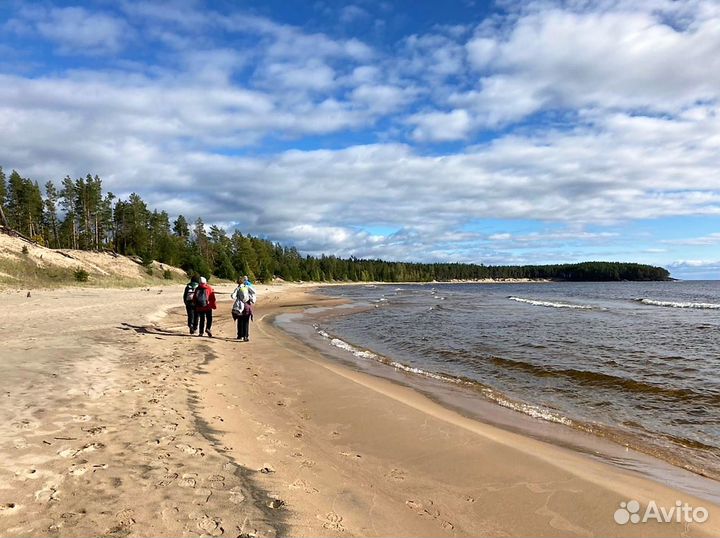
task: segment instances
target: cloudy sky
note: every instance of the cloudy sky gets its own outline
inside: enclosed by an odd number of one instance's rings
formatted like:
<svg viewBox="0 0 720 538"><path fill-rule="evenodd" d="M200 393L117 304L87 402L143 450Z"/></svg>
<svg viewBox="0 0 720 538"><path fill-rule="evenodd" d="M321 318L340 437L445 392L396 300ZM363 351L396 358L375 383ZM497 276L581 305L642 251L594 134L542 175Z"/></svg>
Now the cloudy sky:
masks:
<svg viewBox="0 0 720 538"><path fill-rule="evenodd" d="M283 0L208 2L181 0L171 2L107 0L81 1L0 2L0 166L39 181L99 174L107 189L123 197L137 191L151 206L298 247L304 253L426 261L464 261L490 264L553 263L603 259L664 265L680 278L720 278L720 3L715 0L428 1L408 0L351 2Z"/></svg>

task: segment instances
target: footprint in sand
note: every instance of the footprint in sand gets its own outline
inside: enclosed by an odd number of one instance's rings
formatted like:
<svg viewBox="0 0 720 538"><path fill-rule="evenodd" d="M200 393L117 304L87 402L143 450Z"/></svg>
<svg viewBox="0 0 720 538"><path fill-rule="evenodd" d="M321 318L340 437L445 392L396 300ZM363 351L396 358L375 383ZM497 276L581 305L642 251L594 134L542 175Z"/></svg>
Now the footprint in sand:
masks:
<svg viewBox="0 0 720 538"><path fill-rule="evenodd" d="M81 515L77 513L73 512L66 512L61 514L62 526L71 528L77 526L81 519Z"/></svg>
<svg viewBox="0 0 720 538"><path fill-rule="evenodd" d="M74 464L68 469L68 473L73 476L82 476L90 469L84 464L88 462L84 462L82 463Z"/></svg>
<svg viewBox="0 0 720 538"><path fill-rule="evenodd" d="M42 489L35 492L35 498L37 502L48 503L53 501L57 501L59 497L59 491L57 485L53 484L48 484Z"/></svg>
<svg viewBox="0 0 720 538"><path fill-rule="evenodd" d="M12 424L13 428L19 431L27 430L36 429L40 426L40 423L38 422L27 420L22 420L16 422Z"/></svg>
<svg viewBox="0 0 720 538"><path fill-rule="evenodd" d="M93 427L86 429L82 428L84 429L82 430L90 435L98 435L103 433L108 429L104 426L99 426L97 427Z"/></svg>
<svg viewBox="0 0 720 538"><path fill-rule="evenodd" d="M221 475L210 475L207 479L208 486L213 489L224 489L225 485L225 477Z"/></svg>
<svg viewBox="0 0 720 538"><path fill-rule="evenodd" d="M221 525L222 522L220 518L204 515L199 518L197 523L197 527L206 533L211 536L220 536L225 532Z"/></svg>
<svg viewBox="0 0 720 538"><path fill-rule="evenodd" d="M229 490L229 501L234 504L239 504L245 501L246 497L244 492L240 486L235 486Z"/></svg>
<svg viewBox="0 0 720 538"><path fill-rule="evenodd" d="M406 505L421 517L428 517L438 521L439 525L446 530L453 530L454 526L451 522L440 518L441 514L435 507L433 501L428 499L429 500L410 500L406 501Z"/></svg>
<svg viewBox="0 0 720 538"><path fill-rule="evenodd" d="M20 505L12 502L7 503L0 503L0 516L7 515L11 515L15 513L20 510Z"/></svg>
<svg viewBox="0 0 720 538"><path fill-rule="evenodd" d="M412 510L420 516L423 517L430 517L436 519L440 516L440 512L435 508L432 500L408 500L405 504Z"/></svg>
<svg viewBox="0 0 720 538"><path fill-rule="evenodd" d="M297 490L301 490L308 494L312 494L320 492L319 490L307 484L307 482L301 479L296 479L294 482L288 485L289 489Z"/></svg>
<svg viewBox="0 0 720 538"><path fill-rule="evenodd" d="M340 455L357 460L362 458L362 456L363 455L352 452L344 451L345 452L340 452Z"/></svg>
<svg viewBox="0 0 720 538"><path fill-rule="evenodd" d="M199 497L203 497L204 498L203 503L207 504L210 500L213 494L213 490L206 488L197 488L199 489L194 489L194 494ZM201 504L197 502L196 502L196 504Z"/></svg>
<svg viewBox="0 0 720 538"><path fill-rule="evenodd" d="M185 444L176 444L175 447L179 449L183 452L190 455L194 455L198 454L202 456L203 455L204 455L201 449L194 448L189 445Z"/></svg>
<svg viewBox="0 0 720 538"><path fill-rule="evenodd" d="M398 481L402 481L405 480L406 476L406 472L400 469L394 468L386 474L386 477L390 479Z"/></svg>
<svg viewBox="0 0 720 538"><path fill-rule="evenodd" d="M177 479L179 475L176 473L171 473L167 475L164 478L155 485L158 487L166 487L170 485Z"/></svg>
<svg viewBox="0 0 720 538"><path fill-rule="evenodd" d="M40 476L36 469L30 468L32 469L26 469L15 472L16 479L21 480L29 480L27 479L34 480Z"/></svg>
<svg viewBox="0 0 720 538"><path fill-rule="evenodd" d="M333 511L332 511L323 516L318 515L317 518L323 522L322 527L329 530L340 532L344 532L345 529L343 525L342 526L343 517Z"/></svg>
<svg viewBox="0 0 720 538"><path fill-rule="evenodd" d="M134 510L127 508L122 510L115 515L115 519L119 527L125 528L131 526L135 523L134 514Z"/></svg>
<svg viewBox="0 0 720 538"><path fill-rule="evenodd" d="M180 487L189 488L195 488L197 480L197 474L193 473L189 473L187 474L183 474L182 478L178 481L177 485Z"/></svg>
<svg viewBox="0 0 720 538"><path fill-rule="evenodd" d="M85 445L79 449L72 449L68 448L57 453L64 458L72 458L76 456L81 453L90 452L104 448L105 446L104 444L95 442L97 443L90 443Z"/></svg>

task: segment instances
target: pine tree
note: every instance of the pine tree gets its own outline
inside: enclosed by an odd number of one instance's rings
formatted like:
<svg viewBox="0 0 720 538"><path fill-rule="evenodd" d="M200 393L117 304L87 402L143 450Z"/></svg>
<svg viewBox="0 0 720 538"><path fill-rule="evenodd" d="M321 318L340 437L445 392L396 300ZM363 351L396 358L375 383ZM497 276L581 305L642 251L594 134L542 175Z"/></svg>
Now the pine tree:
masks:
<svg viewBox="0 0 720 538"><path fill-rule="evenodd" d="M62 187L60 193L61 200L60 204L65 214L65 218L61 226L62 234L61 232L62 242L66 248L78 249L78 229L76 219L76 202L77 194L75 182L67 175L62 182Z"/></svg>
<svg viewBox="0 0 720 538"><path fill-rule="evenodd" d="M10 227L6 217L4 209L5 209L6 205L7 192L6 177L2 167L0 167L0 224L6 227Z"/></svg>
<svg viewBox="0 0 720 538"><path fill-rule="evenodd" d="M44 216L46 244L52 248L57 248L60 246L57 214L57 206L59 198L59 194L55 186L52 181L48 181L45 186L45 196L44 207L45 211Z"/></svg>
<svg viewBox="0 0 720 538"><path fill-rule="evenodd" d="M185 217L181 214L179 214L173 225L173 232L176 236L181 238L188 239L190 236L189 224Z"/></svg>

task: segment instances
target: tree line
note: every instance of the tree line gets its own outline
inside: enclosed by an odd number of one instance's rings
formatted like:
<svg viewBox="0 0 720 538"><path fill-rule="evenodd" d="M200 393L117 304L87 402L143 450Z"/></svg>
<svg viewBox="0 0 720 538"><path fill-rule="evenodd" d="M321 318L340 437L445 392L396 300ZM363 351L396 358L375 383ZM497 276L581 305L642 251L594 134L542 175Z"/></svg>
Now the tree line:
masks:
<svg viewBox="0 0 720 538"><path fill-rule="evenodd" d="M7 176L0 167L0 214L6 225L38 243L51 248L94 250L110 250L124 255L137 256L147 263L154 260L183 268L188 272L234 280L239 275L247 275L252 279L266 282L278 277L291 281L368 281L413 282L519 278L582 281L667 280L670 274L663 268L634 263L600 262L554 265L493 266L462 263L413 263L328 256L302 256L295 248L235 231L230 235L224 229L214 225L207 227L200 216L192 223L180 214L173 222L167 212L149 208L139 195L134 193L123 201L110 192L103 192L102 181L96 174L74 179L67 175L58 186L49 180L42 190L37 182L23 177L15 169Z"/></svg>

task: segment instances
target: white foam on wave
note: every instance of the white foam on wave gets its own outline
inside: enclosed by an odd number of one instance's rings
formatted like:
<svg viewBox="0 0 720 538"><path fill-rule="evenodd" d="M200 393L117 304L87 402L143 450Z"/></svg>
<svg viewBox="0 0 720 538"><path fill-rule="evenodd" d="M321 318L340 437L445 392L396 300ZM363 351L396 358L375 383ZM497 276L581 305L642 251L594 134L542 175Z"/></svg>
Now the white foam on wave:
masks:
<svg viewBox="0 0 720 538"><path fill-rule="evenodd" d="M554 422L568 426L573 426L573 421L546 408L535 406L521 402L510 400L489 389L483 389L483 392L487 398L499 405L522 413L532 417L550 422Z"/></svg>
<svg viewBox="0 0 720 538"><path fill-rule="evenodd" d="M345 341L334 337L315 325L316 330L319 335L328 340L331 345L348 352L356 357L369 360L374 360L390 366L396 369L428 378L450 383L477 387L477 383L446 375L429 372L419 368L410 366L391 360L369 351L360 349ZM499 405L541 420L572 426L573 421L546 408L511 400L489 388L481 388L484 396Z"/></svg>
<svg viewBox="0 0 720 538"><path fill-rule="evenodd" d="M641 303L647 305L656 306L678 308L703 309L709 309L720 310L720 304L710 303L681 302L662 301L641 298L636 300Z"/></svg>
<svg viewBox="0 0 720 538"><path fill-rule="evenodd" d="M580 305L565 303L561 303L528 299L512 296L509 297L509 299L519 302L533 305L538 306L557 308L580 309L587 310L595 308L589 305Z"/></svg>

